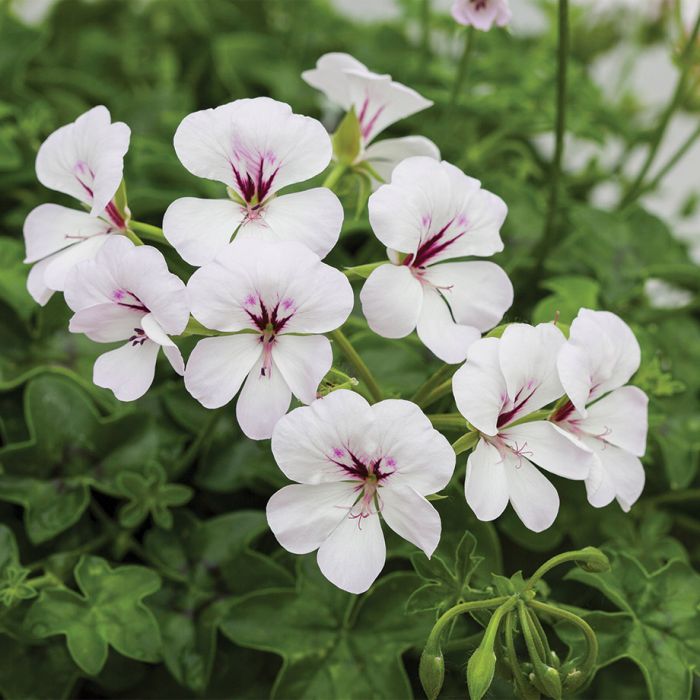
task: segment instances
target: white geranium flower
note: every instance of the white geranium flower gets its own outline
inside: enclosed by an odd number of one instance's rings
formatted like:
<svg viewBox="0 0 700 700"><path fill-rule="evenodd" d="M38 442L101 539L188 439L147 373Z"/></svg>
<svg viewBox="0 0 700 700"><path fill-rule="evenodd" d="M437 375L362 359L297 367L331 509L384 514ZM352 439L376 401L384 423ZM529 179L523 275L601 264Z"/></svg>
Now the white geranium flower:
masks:
<svg viewBox="0 0 700 700"><path fill-rule="evenodd" d="M336 243L342 226L343 210L338 198L327 188L321 187L279 196L278 191L286 186L305 181L323 171L330 161L332 148L328 134L318 120L292 113L290 105L265 97L241 99L219 107L195 112L184 118L174 136L174 146L180 161L194 175L223 183L227 188L231 198L214 200L189 197L178 199L169 206L163 220L164 235L186 261L198 266L211 261L236 237L252 236L263 239L300 241L321 257L325 256Z"/></svg>
<svg viewBox="0 0 700 700"><path fill-rule="evenodd" d="M41 305L46 304L55 291L63 291L67 274L79 262L93 257L111 233L124 231L127 223L112 200L122 180L124 156L129 146L130 128L122 122L111 123L110 112L103 106L98 106L81 115L76 121L60 128L51 134L40 147L36 160L36 171L39 181L48 188L74 197L89 208L89 213L53 204L42 204L31 211L24 222L24 235L26 247L25 263L35 263L29 274L27 285L29 293Z"/></svg>
<svg viewBox="0 0 700 700"><path fill-rule="evenodd" d="M452 15L455 20L462 25L471 26L480 31L488 31L494 26L503 27L511 21L512 14L507 0L455 0L452 9Z"/></svg>
<svg viewBox="0 0 700 700"><path fill-rule="evenodd" d="M404 400L385 400L371 406L358 393L339 389L307 407L297 408L279 421L272 435L272 451L278 464L287 477L298 483L284 487L272 496L267 506L268 523L281 545L292 553L303 554L318 550L317 560L322 573L336 586L352 593L361 593L367 590L380 573L385 563L385 544L379 517L395 532L431 556L440 540L441 526L439 515L425 497L447 486L454 469L456 456L450 445L415 404Z"/></svg>
<svg viewBox="0 0 700 700"><path fill-rule="evenodd" d="M105 242L93 260L83 261L73 269L66 279L65 300L75 313L70 322L70 332L83 333L96 342L106 343L127 340L123 346L99 356L94 367L93 380L98 386L109 388L121 401L132 401L144 395L153 381L158 351L162 348L169 362L178 374L184 374L184 363L179 350L169 336L182 334L187 324L189 316L186 288L182 281L168 271L166 262L159 250L149 246L135 246L124 236L114 236Z"/></svg>
<svg viewBox="0 0 700 700"><path fill-rule="evenodd" d="M641 494L645 483L645 472L639 457L644 456L648 422L647 415L648 397L639 388L625 385L640 366L640 348L635 336L624 321L610 312L581 309L571 326L570 337L560 350L557 362L559 377L570 400L558 409L552 419L557 425L573 434L595 453L594 467L585 482L589 503L600 508L616 498L623 510L628 511Z"/></svg>
<svg viewBox="0 0 700 700"><path fill-rule="evenodd" d="M415 329L423 343L445 363L458 363L465 359L468 347L485 331L495 326L513 301L513 287L505 272L497 264L482 261L446 262L464 256L489 256L503 249L499 231L507 212L506 204L497 196L482 189L478 180L468 177L453 165L423 157L405 159L395 168L390 185L383 186L369 198L369 219L375 234L388 248L392 263L381 266L372 272L360 294L363 311L371 328L380 335L390 338L404 337Z"/></svg>
<svg viewBox="0 0 700 700"><path fill-rule="evenodd" d="M433 142L423 136L410 136L385 140L371 144L375 137L393 123L430 107L433 103L412 89L392 80L391 76L374 73L350 54L333 52L319 57L315 68L302 72L302 77L308 84L324 93L329 100L347 111L353 106L359 122L361 135L361 148L355 162L368 162L383 180L388 181L395 166L404 159L413 156L426 156L436 160L440 158L439 149Z"/></svg>
<svg viewBox="0 0 700 700"><path fill-rule="evenodd" d="M198 343L187 362L185 384L189 392L207 408L220 407L232 400L243 384L236 411L238 421L244 433L254 439L270 438L275 423L287 412L293 393L301 402L310 403L315 399L318 385L332 365L332 352L329 340L320 334L336 329L346 320L353 306L353 292L344 274L320 261L319 257L299 243L290 241L274 242L238 238L214 261L195 271L188 284L192 313L205 327L234 335L206 338Z"/></svg>
<svg viewBox="0 0 700 700"><path fill-rule="evenodd" d="M555 488L533 464L565 478L583 480L588 476L594 462L593 454L574 437L549 421L539 420L517 424L519 420L561 397L564 391L557 375L557 354L566 340L554 324L540 324L534 327L526 324L511 324L500 338L483 338L470 346L466 363L453 376L453 390L459 411L481 434L476 448L468 458L465 485L465 499L480 520L493 520L502 514L509 501L525 526L536 532L546 530L555 520L559 506L559 498Z"/></svg>

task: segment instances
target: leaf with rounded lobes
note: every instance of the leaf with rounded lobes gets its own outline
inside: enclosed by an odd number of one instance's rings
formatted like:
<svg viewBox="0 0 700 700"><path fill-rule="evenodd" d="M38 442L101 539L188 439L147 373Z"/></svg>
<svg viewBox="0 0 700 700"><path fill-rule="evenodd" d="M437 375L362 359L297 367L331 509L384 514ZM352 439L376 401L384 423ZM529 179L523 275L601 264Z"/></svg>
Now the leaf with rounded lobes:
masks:
<svg viewBox="0 0 700 700"><path fill-rule="evenodd" d="M565 577L595 588L608 598L621 612L578 612L595 630L600 647L597 664L604 667L622 658L628 658L638 666L645 680L650 700L682 700L691 696L693 670L700 666L700 576L685 562L674 560L651 574L634 558L623 552L609 552L612 556L612 568L608 573L592 574L579 569L571 570ZM583 642L578 633L566 625L557 625L557 632L574 650Z"/></svg>
<svg viewBox="0 0 700 700"><path fill-rule="evenodd" d="M400 655L410 647L422 648L431 625L431 615L405 615L404 599L416 583L416 576L410 573L396 572L383 577L363 596L357 597L337 589L321 576L313 556L306 556L299 562L297 588L255 592L230 605L221 627L223 634L239 645L278 654L283 657L284 663L273 688L272 698L283 698L365 700L369 698L409 698L412 694Z"/></svg>
<svg viewBox="0 0 700 700"><path fill-rule="evenodd" d="M123 655L141 661L154 662L160 659L161 641L157 623L151 610L143 603L143 599L157 591L161 584L159 576L153 571L145 567L128 565L112 569L104 558L83 555L75 568L74 575L81 594L65 588L46 588L32 606L25 621L26 631L38 638L65 635L69 652L78 666L89 675L97 675L105 664L110 646Z"/></svg>

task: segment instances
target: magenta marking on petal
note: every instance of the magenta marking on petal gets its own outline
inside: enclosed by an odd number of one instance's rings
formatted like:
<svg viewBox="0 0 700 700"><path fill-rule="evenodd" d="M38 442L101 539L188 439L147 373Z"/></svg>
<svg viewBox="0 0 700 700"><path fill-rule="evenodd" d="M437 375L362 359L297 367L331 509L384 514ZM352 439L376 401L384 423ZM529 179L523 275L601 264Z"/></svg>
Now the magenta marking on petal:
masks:
<svg viewBox="0 0 700 700"><path fill-rule="evenodd" d="M521 388L516 395L512 402L512 407L500 414L497 423L497 427L500 428L509 424L517 415L522 408L533 395L537 387L536 385L528 395L521 399L520 397L525 388ZM532 387L533 383L531 380L527 385L528 390Z"/></svg>
<svg viewBox="0 0 700 700"><path fill-rule="evenodd" d="M123 307L132 309L146 313L151 312L140 299L137 295L130 291L122 289L117 289L112 292L112 297L116 304Z"/></svg>
<svg viewBox="0 0 700 700"><path fill-rule="evenodd" d="M465 234L466 230L460 232L450 238L444 238L456 219L452 219L436 233L428 236L420 245L415 255L411 254L407 256L402 264L413 267L423 267L432 259L445 250Z"/></svg>
<svg viewBox="0 0 700 700"><path fill-rule="evenodd" d="M133 328L135 334L128 339L128 340L134 347L143 345L148 338L142 328Z"/></svg>

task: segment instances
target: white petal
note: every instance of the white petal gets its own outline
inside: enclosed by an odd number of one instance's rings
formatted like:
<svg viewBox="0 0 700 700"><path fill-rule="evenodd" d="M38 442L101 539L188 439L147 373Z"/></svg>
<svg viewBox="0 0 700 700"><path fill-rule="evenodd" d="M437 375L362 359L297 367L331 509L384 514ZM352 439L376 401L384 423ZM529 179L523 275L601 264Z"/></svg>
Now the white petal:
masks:
<svg viewBox="0 0 700 700"><path fill-rule="evenodd" d="M27 280L27 289L29 293L36 302L42 306L46 304L54 293L52 289L47 286L44 280L44 276L46 268L51 261L51 258L46 258L33 265L29 272Z"/></svg>
<svg viewBox="0 0 700 700"><path fill-rule="evenodd" d="M549 421L531 421L505 429L500 434L511 448L539 466L553 473L569 479L585 479L589 474L595 460L592 454L579 440Z"/></svg>
<svg viewBox="0 0 700 700"><path fill-rule="evenodd" d="M130 137L130 128L121 122L111 123L110 113L105 106L98 106L81 115L76 121L60 128L51 134L40 147L36 160L37 177L42 184L54 190L70 195L91 206L91 215L100 214L113 197L122 179L124 155L128 149Z"/></svg>
<svg viewBox="0 0 700 700"><path fill-rule="evenodd" d="M585 486L588 500L590 504L597 508L603 507L611 503L615 496L615 486L607 471L603 467L598 455L595 455L595 463L589 475L585 481Z"/></svg>
<svg viewBox="0 0 700 700"><path fill-rule="evenodd" d="M379 267L372 272L362 288L360 295L363 313L371 329L383 337L398 338L408 335L416 326L423 301L423 291L421 283L414 277L408 267L388 264Z"/></svg>
<svg viewBox="0 0 700 700"><path fill-rule="evenodd" d="M190 394L207 408L218 408L229 402L237 393L246 377L261 355L262 347L258 337L249 333L233 336L205 338L197 343L188 360L185 372L185 386Z"/></svg>
<svg viewBox="0 0 700 700"><path fill-rule="evenodd" d="M499 265L484 261L470 261L468 262L443 263L427 268L425 275L425 279L440 290L443 297L448 303L456 323L466 326L471 326L482 332L488 331L500 322L504 314L510 307L513 301L513 287L507 275Z"/></svg>
<svg viewBox="0 0 700 700"><path fill-rule="evenodd" d="M440 152L437 146L430 140L422 136L408 136L399 138L385 139L369 145L361 159L368 162L384 182L389 182L396 166L404 159L415 156L424 156L439 160ZM372 182L376 188L379 183Z"/></svg>
<svg viewBox="0 0 700 700"><path fill-rule="evenodd" d="M155 316L151 313L148 313L141 317L141 327L149 338L160 346L167 347L175 347L174 343L165 332L158 322Z"/></svg>
<svg viewBox="0 0 700 700"><path fill-rule="evenodd" d="M329 581L343 590L357 594L365 592L375 580L384 566L386 555L386 548L379 517L375 514L367 518L351 518L346 516L321 546L316 557L320 570Z"/></svg>
<svg viewBox="0 0 700 700"><path fill-rule="evenodd" d="M261 440L270 438L276 423L287 411L291 401L292 393L279 368L273 363L270 369L263 372L263 358L260 358L249 373L239 397L236 408L236 414L239 425L246 436L255 440Z"/></svg>
<svg viewBox="0 0 700 700"><path fill-rule="evenodd" d="M274 362L294 395L304 403L309 404L315 400L319 384L330 369L332 364L332 350L329 340L323 336L288 336L277 337L273 350L273 356Z"/></svg>
<svg viewBox="0 0 700 700"><path fill-rule="evenodd" d="M245 211L240 205L225 199L210 200L191 197L185 197L174 201L170 204L163 217L163 233L168 241L185 261L196 266L200 266L214 259L231 241L236 230L244 219Z"/></svg>
<svg viewBox="0 0 700 700"><path fill-rule="evenodd" d="M509 397L518 409L510 418L511 421L537 410L561 397L564 392L557 374L557 354L566 340L560 330L553 323L542 323L534 327L526 324L518 323L507 326L500 340L499 351L499 359L501 370L505 379Z"/></svg>
<svg viewBox="0 0 700 700"><path fill-rule="evenodd" d="M400 536L418 547L430 558L435 550L440 540L441 528L440 516L434 507L422 496L409 486L396 486L392 485L380 489L379 496L382 510L381 515L389 527Z"/></svg>
<svg viewBox="0 0 700 700"><path fill-rule="evenodd" d="M162 346L165 355L172 367L179 376L184 376L185 372L185 363L179 348L174 344L171 346Z"/></svg>
<svg viewBox="0 0 700 700"><path fill-rule="evenodd" d="M555 488L543 474L526 459L517 457L509 452L504 464L508 483L510 501L516 513L526 527L535 532L540 532L550 527L556 518L559 507L559 497Z"/></svg>
<svg viewBox="0 0 700 700"><path fill-rule="evenodd" d="M312 485L292 484L278 491L269 499L266 509L266 514L269 527L282 547L295 554L306 554L319 548L341 521L347 517L347 512L357 498L353 485L345 482Z"/></svg>
<svg viewBox="0 0 700 700"><path fill-rule="evenodd" d="M479 440L475 449L468 457L465 484L465 496L468 504L479 520L486 521L494 520L502 514L508 504L509 496L509 486L503 459L496 448L483 440Z"/></svg>
<svg viewBox="0 0 700 700"><path fill-rule="evenodd" d="M106 222L83 211L75 210L55 204L42 204L32 210L26 217L23 228L23 232L26 248L26 255L25 262L30 263L35 262L67 247L74 245L84 239L95 235L107 233L110 229L110 225Z"/></svg>
<svg viewBox="0 0 700 700"><path fill-rule="evenodd" d="M430 287L424 287L423 302L417 324L417 333L422 342L439 358L444 362L454 364L462 362L466 359L468 348L481 337L478 329L471 326L455 323L447 303L440 292Z"/></svg>
<svg viewBox="0 0 700 700"><path fill-rule="evenodd" d="M319 58L314 69L302 72L302 79L308 84L324 93L330 101L337 104L347 111L352 104L350 89L345 73L346 70L356 70L369 72L366 66L347 53L334 52L325 54Z"/></svg>
<svg viewBox="0 0 700 700"><path fill-rule="evenodd" d="M499 357L499 340L495 338L484 338L475 342L469 347L466 363L453 375L452 386L458 410L476 429L488 435L496 435L498 431L498 422L501 409L507 398L505 380L500 370Z"/></svg>
<svg viewBox="0 0 700 700"><path fill-rule="evenodd" d="M386 481L392 488L396 485L409 486L422 496L436 493L446 486L453 474L455 463L455 454L447 439L433 428L429 420L416 404L409 401L390 399L372 405L371 410L375 420L375 426L378 443L376 450L378 454L382 456L384 465L392 467L395 471Z"/></svg>
<svg viewBox="0 0 700 700"><path fill-rule="evenodd" d="M340 451L342 457L347 449L363 452L374 449L374 414L367 401L357 393L346 390L337 390L307 406L295 409L279 420L272 434L272 452L279 467L288 478L301 483L314 484L347 479L347 474L331 461L335 450Z"/></svg>
<svg viewBox="0 0 700 700"><path fill-rule="evenodd" d="M84 261L91 260L113 235L95 235L80 242L59 251L48 258L44 276L45 283L52 289L59 291L64 290L75 268ZM117 238L121 236L113 236Z"/></svg>
<svg viewBox="0 0 700 700"><path fill-rule="evenodd" d="M112 342L126 339L134 336L136 331L141 325L141 319L143 313L111 303L104 303L77 310L70 321L69 330L74 333L83 333L92 340L98 342Z"/></svg>
<svg viewBox="0 0 700 700"><path fill-rule="evenodd" d="M155 367L159 346L151 341L147 341L134 345L128 343L117 349L108 352L98 357L94 365L93 378L94 383L98 386L112 390L117 399L124 401L133 401L144 395L152 384L155 371Z"/></svg>

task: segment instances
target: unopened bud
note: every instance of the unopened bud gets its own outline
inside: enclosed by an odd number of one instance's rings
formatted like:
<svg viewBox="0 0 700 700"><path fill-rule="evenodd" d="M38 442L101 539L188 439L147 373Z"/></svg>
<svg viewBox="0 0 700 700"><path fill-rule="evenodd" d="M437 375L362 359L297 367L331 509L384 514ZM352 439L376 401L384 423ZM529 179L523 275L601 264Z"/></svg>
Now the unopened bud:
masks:
<svg viewBox="0 0 700 700"><path fill-rule="evenodd" d="M445 668L443 655L439 645L434 645L430 648L426 647L421 655L419 667L419 677L423 688L429 700L436 700L443 685Z"/></svg>
<svg viewBox="0 0 700 700"><path fill-rule="evenodd" d="M586 571L593 573L602 573L610 570L610 563L606 555L595 547L587 547L580 552L580 557L576 559L579 566Z"/></svg>
<svg viewBox="0 0 700 700"><path fill-rule="evenodd" d="M467 681L471 700L481 700L488 690L493 680L496 663L496 656L493 650L493 643L489 644L485 637L486 644L482 643L470 657L467 668Z"/></svg>

